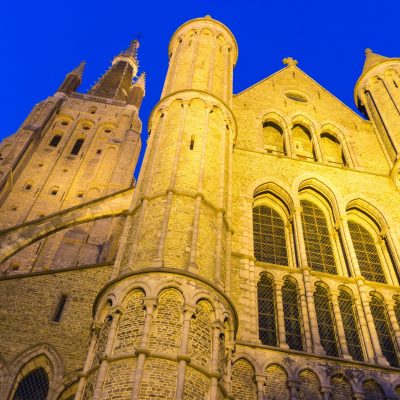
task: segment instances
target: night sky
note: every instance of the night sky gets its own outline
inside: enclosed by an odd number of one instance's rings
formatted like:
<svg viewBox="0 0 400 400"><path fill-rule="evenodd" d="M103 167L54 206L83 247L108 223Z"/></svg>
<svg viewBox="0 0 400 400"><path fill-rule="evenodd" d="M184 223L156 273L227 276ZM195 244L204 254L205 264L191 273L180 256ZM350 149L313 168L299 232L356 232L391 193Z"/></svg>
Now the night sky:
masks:
<svg viewBox="0 0 400 400"><path fill-rule="evenodd" d="M362 70L365 47L371 47L374 52L391 57L400 57L400 37L399 30L400 0L283 1L229 1L225 0L147 1L138 2L121 0L107 1L26 1L9 2L1 8L0 39L1 54L0 75L2 91L0 113L1 122L0 139L16 131L35 103L54 93L66 74L84 60L87 64L80 92L86 92L109 66L112 58L129 45L130 40L140 33L141 46L139 50L140 70L147 72L147 92L140 114L144 123L143 138L147 136L147 119L152 108L159 99L168 64L167 50L170 37L180 25L190 19L210 15L227 25L236 37L239 47L239 58L234 73L234 93L239 92L277 71L283 67L281 60L289 56L298 60L300 68L351 108L355 109L353 98L354 85Z"/></svg>

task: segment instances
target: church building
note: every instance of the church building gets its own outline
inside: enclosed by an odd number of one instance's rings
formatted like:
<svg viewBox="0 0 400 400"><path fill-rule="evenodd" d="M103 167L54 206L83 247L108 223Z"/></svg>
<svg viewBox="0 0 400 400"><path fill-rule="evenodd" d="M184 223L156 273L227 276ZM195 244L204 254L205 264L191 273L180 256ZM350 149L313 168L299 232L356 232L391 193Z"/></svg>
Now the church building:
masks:
<svg viewBox="0 0 400 400"><path fill-rule="evenodd" d="M400 59L383 57L367 49L364 67L354 89L354 100L363 118L341 102L299 68L295 59L283 59L284 68L241 92L233 94L233 74L239 48L231 31L222 23L208 16L187 21L174 32L168 48L169 65L163 90L149 117L146 151L137 182L132 177L140 155L142 123L139 114L145 91L145 73L139 73L138 40L116 56L108 70L87 93L77 92L84 75L84 62L67 75L56 93L36 105L16 133L0 142L0 400L396 400L400 395Z"/></svg>

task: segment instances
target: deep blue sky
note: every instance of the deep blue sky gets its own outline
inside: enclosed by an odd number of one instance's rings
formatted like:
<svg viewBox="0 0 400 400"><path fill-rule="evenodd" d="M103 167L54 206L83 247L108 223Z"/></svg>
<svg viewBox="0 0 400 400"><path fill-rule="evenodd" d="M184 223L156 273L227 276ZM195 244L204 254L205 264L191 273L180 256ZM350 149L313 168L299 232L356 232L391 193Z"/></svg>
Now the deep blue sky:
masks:
<svg viewBox="0 0 400 400"><path fill-rule="evenodd" d="M283 1L174 0L137 2L124 0L104 1L71 0L67 1L9 1L1 7L0 46L1 52L0 75L2 94L0 98L0 139L15 132L35 103L54 93L66 74L83 60L88 62L80 91L85 92L109 66L112 58L128 45L135 33L140 32L143 36L139 53L141 70L147 73L147 93L141 112L145 136L149 112L159 99L168 63L167 48L171 34L185 21L208 14L226 24L235 35L239 46L239 58L234 74L234 92L239 92L283 67L282 58L289 56L298 59L300 68L353 109L353 87L362 69L365 48L370 46L375 52L392 57L400 56L400 41L399 28L400 0L389 0Z"/></svg>

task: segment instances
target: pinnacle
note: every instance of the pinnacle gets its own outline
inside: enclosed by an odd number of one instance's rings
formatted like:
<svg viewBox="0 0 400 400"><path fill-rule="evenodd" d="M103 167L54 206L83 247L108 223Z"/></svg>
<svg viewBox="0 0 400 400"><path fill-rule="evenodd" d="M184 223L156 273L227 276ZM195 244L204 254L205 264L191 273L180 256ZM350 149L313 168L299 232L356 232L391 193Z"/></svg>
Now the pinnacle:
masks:
<svg viewBox="0 0 400 400"><path fill-rule="evenodd" d="M72 70L71 73L72 74L77 75L81 80L83 75L83 74L86 63L87 62L83 61L79 64L79 66Z"/></svg>
<svg viewBox="0 0 400 400"><path fill-rule="evenodd" d="M282 60L283 64L287 65L288 66L296 66L298 63L299 62L291 57L287 57Z"/></svg>

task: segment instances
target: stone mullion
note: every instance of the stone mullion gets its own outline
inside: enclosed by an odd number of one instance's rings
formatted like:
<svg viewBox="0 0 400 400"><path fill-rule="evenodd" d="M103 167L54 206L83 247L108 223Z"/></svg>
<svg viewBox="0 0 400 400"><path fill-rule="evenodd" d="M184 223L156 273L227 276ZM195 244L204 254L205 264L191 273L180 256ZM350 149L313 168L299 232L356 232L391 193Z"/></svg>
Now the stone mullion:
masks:
<svg viewBox="0 0 400 400"><path fill-rule="evenodd" d="M309 316L308 314L307 303L305 294L304 289L301 285L299 288L300 295L300 299L301 315L302 316L304 333L306 350L308 352L312 352L312 338L310 328Z"/></svg>
<svg viewBox="0 0 400 400"><path fill-rule="evenodd" d="M332 392L333 387L329 385L322 385L321 387L322 397L323 395L323 400L331 400Z"/></svg>
<svg viewBox="0 0 400 400"><path fill-rule="evenodd" d="M292 228L292 220L290 219L285 225L285 232L286 246L288 258L288 266L291 268L296 268L294 241L294 240Z"/></svg>
<svg viewBox="0 0 400 400"><path fill-rule="evenodd" d="M188 355L188 350L189 334L190 330L191 320L196 310L196 307L191 305L186 304L183 309L183 320L181 340L180 348L180 352L178 356L178 372L177 379L176 400L182 400L184 395L185 370L188 363L190 363L191 359Z"/></svg>
<svg viewBox="0 0 400 400"><path fill-rule="evenodd" d="M204 199L204 195L202 192L203 188L204 172L206 153L207 138L209 133L209 120L211 111L209 107L206 107L205 118L204 131L202 147L200 163L199 170L199 176L197 192L195 196L195 203L194 212L193 227L191 243L190 249L189 264L189 270L193 270L190 272L197 272L198 268L196 261L197 253L197 248L199 232L200 212L202 199Z"/></svg>
<svg viewBox="0 0 400 400"><path fill-rule="evenodd" d="M230 345L225 347L227 347L226 373L225 386L225 387L228 394L227 398L234 398L231 394L232 390L232 357L234 349L233 346Z"/></svg>
<svg viewBox="0 0 400 400"><path fill-rule="evenodd" d="M340 250L340 243L338 233L339 232L335 229L331 229L329 226L330 233L330 237L333 243L332 249L334 253L335 258L334 256L336 262L337 272L339 276L347 276L347 274L344 268L345 262L342 254Z"/></svg>
<svg viewBox="0 0 400 400"><path fill-rule="evenodd" d="M298 399L297 395L299 387L299 381L288 378L288 386L290 393L290 400L296 400Z"/></svg>
<svg viewBox="0 0 400 400"><path fill-rule="evenodd" d="M340 349L341 354L344 359L352 359L349 353L346 339L344 327L341 313L339 305L338 294L339 294L338 290L333 289L330 291L331 297L332 307L336 323L337 333Z"/></svg>
<svg viewBox="0 0 400 400"><path fill-rule="evenodd" d="M95 355L97 341L101 326L99 323L93 323L93 330L92 337L87 354L87 355L82 373L80 374L80 378L77 390L75 396L76 399L81 399L87 379L86 375L90 369Z"/></svg>
<svg viewBox="0 0 400 400"><path fill-rule="evenodd" d="M396 315L394 309L395 301L391 299L387 300L385 300L386 304L387 311L389 318L394 334L397 345L397 351L399 357L400 343L400 330L399 323L397 320Z"/></svg>
<svg viewBox="0 0 400 400"><path fill-rule="evenodd" d="M385 365L389 365L386 359L383 355L381 349L376 329L369 303L367 292L367 288L364 283L362 279L358 279L357 282L360 298L368 329L371 340L374 353L374 361L378 364Z"/></svg>
<svg viewBox="0 0 400 400"><path fill-rule="evenodd" d="M249 279L249 295L250 305L249 309L250 321L249 331L253 339L260 343L259 336L257 333L259 331L258 324L258 308L257 303L258 305L257 290L257 282L259 277L256 277L255 269L255 265L254 258L244 261L248 263Z"/></svg>
<svg viewBox="0 0 400 400"><path fill-rule="evenodd" d="M227 182L226 205L226 218L229 224L229 227L226 233L226 264L225 270L226 272L225 277L226 281L225 286L225 293L229 296L231 288L231 244L232 236L233 232L231 227L232 209L232 165L233 165L232 161L233 155L232 156L233 142L233 133L230 129L226 128L228 137L228 171Z"/></svg>
<svg viewBox="0 0 400 400"><path fill-rule="evenodd" d="M157 299L153 298L145 298L143 301L146 311L140 348L136 348L135 354L137 357L136 368L134 378L132 395L130 400L138 400L139 398L141 383L143 375L145 362L148 355L150 353L148 347L150 335L150 331L153 318L153 314L157 303Z"/></svg>
<svg viewBox="0 0 400 400"><path fill-rule="evenodd" d="M223 219L226 211L224 207L225 203L225 167L226 159L225 161L226 153L226 134L225 121L223 121L221 128L221 134L222 138L221 143L221 162L220 173L219 194L217 216L217 233L216 256L215 281L223 286L223 282L221 277L222 259L223 255L222 254L223 243L224 223Z"/></svg>
<svg viewBox="0 0 400 400"><path fill-rule="evenodd" d="M348 262L349 261L352 271L356 277L361 277L361 272L359 266L358 261L352 240L348 226L348 222L347 215L341 215L340 218L340 225L342 230L343 236L343 243L347 257Z"/></svg>
<svg viewBox="0 0 400 400"><path fill-rule="evenodd" d="M396 234L395 237L391 236L395 233L394 232L388 229L387 230L386 238L387 244L387 251L390 252L390 253L394 260L394 263L393 268L395 268L399 273L400 261L399 257L400 251L399 240L397 240ZM397 275L395 274L396 275L395 284L400 284L400 282L398 282Z"/></svg>
<svg viewBox="0 0 400 400"><path fill-rule="evenodd" d="M264 388L266 381L266 376L264 375L257 374L255 377L256 384L257 388L257 400L264 400ZM250 385L250 382L249 383Z"/></svg>
<svg viewBox="0 0 400 400"><path fill-rule="evenodd" d="M304 267L308 265L307 257L306 248L304 240L304 236L302 223L301 212L302 209L299 207L295 207L294 210L294 223L296 234L296 242L298 250L299 257L300 267Z"/></svg>
<svg viewBox="0 0 400 400"><path fill-rule="evenodd" d="M392 270L394 269L389 267L392 265L392 261L389 255L388 251L386 247L386 243L385 241L386 237L387 236L383 235L381 237L377 239L377 241L376 245L378 253L384 261L385 262L381 263L384 271L384 276L386 277L387 283L391 285L395 285L397 280L393 275L394 271Z"/></svg>
<svg viewBox="0 0 400 400"><path fill-rule="evenodd" d="M212 347L211 369L210 374L211 379L210 388L210 400L218 400L218 382L221 377L219 370L219 338L220 334L224 331L223 325L219 321L213 322Z"/></svg>
<svg viewBox="0 0 400 400"><path fill-rule="evenodd" d="M171 173L171 177L169 186L167 190L167 198L165 203L165 207L164 216L161 228L159 243L158 245L156 258L152 261L161 266L163 262L164 253L168 227L173 199L174 191L175 191L177 174L178 167L182 146L183 134L185 127L186 120L189 104L186 102L182 104L182 109L181 118L176 146L176 149Z"/></svg>
<svg viewBox="0 0 400 400"><path fill-rule="evenodd" d="M282 295L282 291L283 281L278 279L274 281L275 287L276 312L277 316L276 321L277 319L278 339L278 344L280 348L288 349L289 347L286 341L285 321L284 316L283 300Z"/></svg>
<svg viewBox="0 0 400 400"><path fill-rule="evenodd" d="M194 45L193 56L191 65L188 78L188 84L187 88L192 88L193 86L193 78L196 67L196 63L197 59L199 46L201 38L201 32L195 31L195 41ZM185 87L182 89L186 89Z"/></svg>
<svg viewBox="0 0 400 400"><path fill-rule="evenodd" d="M100 356L101 360L93 395L93 400L97 400L102 398L102 391L108 368L109 362L108 360L112 353L114 341L116 336L119 320L121 316L121 310L117 309L112 314L112 320L109 332L105 349L104 354Z"/></svg>
<svg viewBox="0 0 400 400"><path fill-rule="evenodd" d="M311 287L310 276L310 267L306 267L302 268L304 285L305 293L310 325L313 347L313 352L317 354L326 354L320 342L320 337L319 333L316 313L313 292Z"/></svg>
<svg viewBox="0 0 400 400"><path fill-rule="evenodd" d="M319 141L318 138L320 137L314 134L313 133L312 142L314 151L318 162L323 162L323 159L321 150Z"/></svg>

